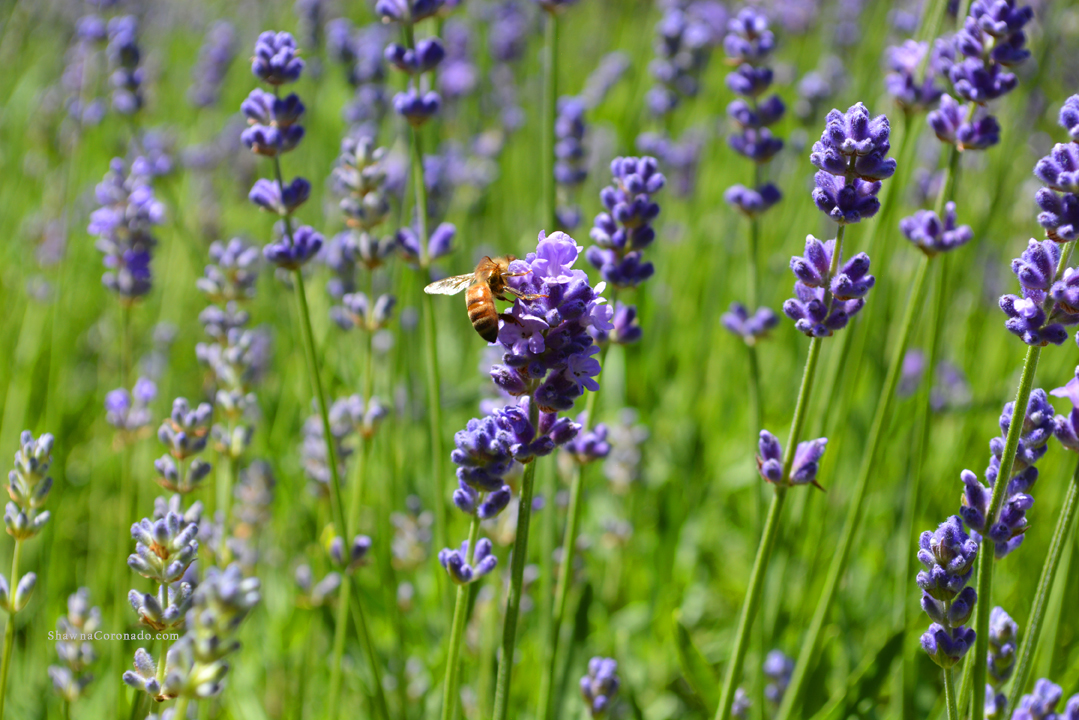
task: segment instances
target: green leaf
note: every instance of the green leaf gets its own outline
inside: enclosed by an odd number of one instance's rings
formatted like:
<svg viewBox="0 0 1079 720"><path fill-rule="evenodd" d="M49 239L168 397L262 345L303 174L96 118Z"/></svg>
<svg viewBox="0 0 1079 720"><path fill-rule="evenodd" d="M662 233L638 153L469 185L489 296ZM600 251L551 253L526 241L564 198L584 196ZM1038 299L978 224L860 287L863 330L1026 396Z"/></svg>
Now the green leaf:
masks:
<svg viewBox="0 0 1079 720"><path fill-rule="evenodd" d="M710 715L714 715L718 706L719 700L718 694L720 679L714 669L693 642L688 630L681 621L680 612L676 610L672 615L676 627L675 638L678 660L686 680Z"/></svg>
<svg viewBox="0 0 1079 720"><path fill-rule="evenodd" d="M811 720L837 720L848 717L862 698L871 698L876 696L881 686L888 677L893 663L900 654L906 634L900 630L894 632L873 652L867 653L864 661L849 677L845 688L814 715Z"/></svg>

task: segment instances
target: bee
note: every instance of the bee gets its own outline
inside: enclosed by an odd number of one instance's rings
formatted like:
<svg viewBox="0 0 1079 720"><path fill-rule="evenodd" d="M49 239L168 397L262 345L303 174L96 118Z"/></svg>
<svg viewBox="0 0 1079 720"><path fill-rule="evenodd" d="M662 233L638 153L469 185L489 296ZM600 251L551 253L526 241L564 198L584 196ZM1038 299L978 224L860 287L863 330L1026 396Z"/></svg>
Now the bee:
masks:
<svg viewBox="0 0 1079 720"><path fill-rule="evenodd" d="M448 277L430 284L423 289L426 294L454 295L467 288L466 305L469 318L476 332L488 342L493 342L497 339L499 313L494 302L495 299L506 301L512 299L506 295L527 300L536 299L543 296L518 292L506 284L506 278L524 275L528 272L509 272L509 264L516 259L512 254L503 257L493 258L486 256L479 262L473 273Z"/></svg>

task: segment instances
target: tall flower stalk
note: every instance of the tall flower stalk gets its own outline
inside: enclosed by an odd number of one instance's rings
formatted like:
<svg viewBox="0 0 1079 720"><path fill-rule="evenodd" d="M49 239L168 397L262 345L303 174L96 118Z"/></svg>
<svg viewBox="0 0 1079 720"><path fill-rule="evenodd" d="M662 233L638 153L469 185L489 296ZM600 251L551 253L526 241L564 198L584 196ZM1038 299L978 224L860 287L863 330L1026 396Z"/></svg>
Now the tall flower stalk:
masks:
<svg viewBox="0 0 1079 720"><path fill-rule="evenodd" d="M597 215L590 235L596 244L587 249L585 256L605 281L614 286L614 292L636 288L654 274L653 264L644 260L644 252L656 239L652 224L661 211L654 197L667 183L654 157L618 157L611 162L612 183L599 193L605 210ZM548 639L544 649L544 671L541 676L539 692L539 716L544 719L553 716L556 700L554 689L560 640L570 593L576 546L583 510L585 465L604 454L584 446L576 450L570 483L570 500L562 546L562 556L547 628ZM615 301L609 327L593 326L589 332L599 347L601 364L611 345L629 345L641 340L642 330L638 324L636 307ZM600 427L596 425L596 391L588 394L582 419L583 440L591 442Z"/></svg>
<svg viewBox="0 0 1079 720"><path fill-rule="evenodd" d="M280 155L296 147L303 137L304 129L298 122L304 111L303 103L295 93L281 98L280 87L298 80L305 64L298 56L294 39L289 33L266 31L259 36L252 65L253 74L273 88L272 94L256 88L244 102L242 108L251 125L243 134L243 142L255 153L273 159L274 180L258 179L248 196L253 203L281 217L280 238L265 247L263 253L267 260L290 274L296 297L303 346L326 449L331 510L337 537L352 538L341 492L340 467L316 350L302 269L321 249L324 237L309 226L293 227L293 214L310 196L310 183L299 176L286 185L281 170ZM340 695L343 642L335 642L330 682L329 706L334 717ZM377 661L366 628L363 605L355 602L352 607L357 620L357 632L373 674L378 677ZM339 602L346 607L350 606L351 583L346 576L341 585ZM386 716L386 704L381 682L373 688L382 717ZM346 612L338 613L336 632L343 638L348 619Z"/></svg>
<svg viewBox="0 0 1079 720"><path fill-rule="evenodd" d="M50 512L42 510L53 484L48 472L52 460L53 436L47 433L35 438L30 431L23 431L20 437L20 449L15 453L14 468L9 474L8 492L11 498L5 509L4 520L6 531L15 540L9 580L0 573L0 608L7 613L2 657L0 661L0 717L3 717L7 694L7 684L13 659L16 616L27 604L37 581L37 574L29 571L20 577L20 560L23 543L40 533L50 518Z"/></svg>
<svg viewBox="0 0 1079 720"><path fill-rule="evenodd" d="M401 28L404 44L392 43L387 46L385 54L391 65L409 76L408 87L394 96L393 105L395 112L406 120L411 128L410 151L410 171L414 188L414 229L407 232L411 237L415 252L415 261L424 277L430 274L432 260L449 251L449 245L440 248L435 242L440 233L428 234L428 201L424 164L422 127L439 112L443 101L435 90L424 90L424 83L446 56L442 42L437 36L416 41L415 27L418 22L436 14L444 4L444 0L379 0L376 9L383 21L397 23ZM444 545L447 540L446 490L443 470L444 456L441 431L442 419L438 348L433 299L425 293L421 299L423 316L431 459L431 473L435 498L436 542Z"/></svg>
<svg viewBox="0 0 1079 720"><path fill-rule="evenodd" d="M868 272L870 260L866 253L859 253L841 265L845 228L877 213L881 205L877 197L882 181L895 173L896 161L888 158L890 124L885 116L872 117L861 102L844 113L837 110L830 111L821 140L814 144L811 161L818 168L812 197L818 208L839 224L835 240L824 243L811 236L806 240L805 257L793 257L790 265L796 277L795 297L785 302L783 311L811 341L785 451L770 433L762 432L758 460L762 476L775 486L746 593L715 720L729 720L748 647L750 631L760 604L765 576L778 533L782 508L790 486L814 480L826 439L801 443L823 340L847 325L851 317L861 310L875 279Z"/></svg>
<svg viewBox="0 0 1079 720"><path fill-rule="evenodd" d="M1005 481L1022 469L1020 452L1027 423L1023 421L1025 409L1030 399L1043 346L1063 343L1069 336L1065 327L1079 322L1079 296L1074 289L1079 283L1079 273L1068 267L1079 232L1076 223L1079 218L1079 182L1076 177L1074 162L1079 146L1075 141L1079 124L1076 111L1079 101L1074 96L1065 103L1060 114L1060 122L1074 142L1056 145L1049 155L1037 163L1034 174L1046 185L1037 192L1036 199L1043 212L1037 218L1049 238L1041 242L1031 240L1027 251L1011 265L1022 287L1022 297L1007 294L1000 299L1000 307L1008 317L1005 327L1029 345L998 468ZM980 689L986 685L989 614L984 605L976 617L977 642L972 673L972 715L981 718L986 698ZM997 528L1010 514L1011 481L994 482L984 514L986 528ZM986 604L990 604L995 560L1000 554L983 553L978 565L978 593Z"/></svg>

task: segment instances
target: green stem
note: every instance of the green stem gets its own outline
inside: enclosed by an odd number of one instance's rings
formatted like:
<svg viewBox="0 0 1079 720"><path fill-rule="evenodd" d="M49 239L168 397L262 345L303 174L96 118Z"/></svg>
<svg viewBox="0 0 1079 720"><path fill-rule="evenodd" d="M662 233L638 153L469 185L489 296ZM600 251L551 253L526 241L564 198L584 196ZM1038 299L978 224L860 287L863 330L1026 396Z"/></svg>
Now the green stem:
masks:
<svg viewBox="0 0 1079 720"><path fill-rule="evenodd" d="M930 260L929 256L923 255L918 266L897 340L893 350L887 375L878 403L839 545L833 556L826 582L805 640L803 641L796 667L777 714L778 720L789 720L807 677L810 663L817 656L816 649L822 629L847 563L862 512L869 478L879 446L886 431L904 357L917 310L920 306Z"/></svg>
<svg viewBox="0 0 1079 720"><path fill-rule="evenodd" d="M732 656L727 668L720 703L715 716L716 720L730 720L735 691L740 679L749 643L749 637L760 603L766 572L780 527L779 520L787 491L786 486L776 486L765 522L742 608ZM782 478L788 477L793 463L795 449L801 437L811 396L822 345L822 338L815 337L811 340L787 444L784 449ZM841 251L843 234L841 226L833 256L833 267L837 264Z"/></svg>
<svg viewBox="0 0 1079 720"><path fill-rule="evenodd" d="M543 182L543 217L540 228L557 228L556 211L556 189L554 173L554 135L557 107L557 77L558 57L557 53L558 19L554 11L545 14L545 58L543 82L543 116L541 142Z"/></svg>
<svg viewBox="0 0 1079 720"><path fill-rule="evenodd" d="M943 669L945 697L947 709L948 720L960 720L957 705L953 677L951 668Z"/></svg>
<svg viewBox="0 0 1079 720"><path fill-rule="evenodd" d="M557 657L563 623L568 603L576 545L582 513L584 466L575 462L571 480L569 505L567 512L567 523L562 543L562 553L554 599L553 611L548 630L548 640L544 652L544 671L540 679L538 720L547 720L553 715L554 687L558 666ZM594 425L595 407L598 391L588 394L585 407L585 426L580 432L588 432Z"/></svg>
<svg viewBox="0 0 1079 720"><path fill-rule="evenodd" d="M1013 476L1014 463L1030 397L1034 384L1042 346L1033 346L1028 348L1000 463L997 480L993 485L989 506L986 513L985 526L990 527L996 523L1010 480ZM971 695L972 706L971 719L979 720L983 719L988 655L988 632L995 554L992 543L983 543L978 559L978 576L976 618L975 630L977 634L974 649ZM1054 277L1059 280L1071 257L1076 242L1072 241L1063 246ZM1047 297L1046 306L1051 305L1052 300Z"/></svg>
<svg viewBox="0 0 1079 720"><path fill-rule="evenodd" d="M511 577L502 637L501 654L496 683L494 720L507 720L509 696L516 642L516 635L523 584L523 573L527 558L528 539L533 497L533 489L537 461L534 457L525 467L522 480L515 537L511 560ZM539 408L534 399L529 404L529 413L532 427L538 427Z"/></svg>
<svg viewBox="0 0 1079 720"><path fill-rule="evenodd" d="M179 697L177 700L173 710L173 717L179 720L184 720L187 716L187 709L189 702L188 698L184 697Z"/></svg>
<svg viewBox="0 0 1079 720"><path fill-rule="evenodd" d="M376 716L382 720L389 720L390 716L378 661L368 627L362 601L357 593L352 600L353 619L359 632L361 644L372 675L372 688L375 698L375 704L377 709ZM349 582L347 574L344 581Z"/></svg>
<svg viewBox="0 0 1079 720"><path fill-rule="evenodd" d="M350 609L351 589L351 580L347 573L342 573L342 581L338 594L338 602L335 612L335 625L333 642L327 718L329 720L337 720L340 716L339 710L342 684L342 662L348 625L348 617Z"/></svg>
<svg viewBox="0 0 1079 720"><path fill-rule="evenodd" d="M1009 697L1008 707L1015 708L1027 684L1033 665L1033 661L1045 617L1045 612L1064 548L1070 536L1079 504L1079 465L1077 465L1067 492L1041 573L1029 618L1027 631L1019 650L1014 678Z"/></svg>
<svg viewBox="0 0 1079 720"><path fill-rule="evenodd" d="M445 678L441 716L442 720L453 720L458 702L458 688L460 673L460 653L468 611L469 585L461 584L457 589ZM472 564L480 529L480 517L474 514L470 525L466 563Z"/></svg>
<svg viewBox="0 0 1079 720"><path fill-rule="evenodd" d="M15 538L10 578L10 592L9 601L11 608L8 613L8 619L5 631L2 664L0 668L0 718L4 718L7 685L10 672L10 664L13 659L13 650L15 630L15 616L14 603L19 580L18 575L20 557L22 545L22 540Z"/></svg>

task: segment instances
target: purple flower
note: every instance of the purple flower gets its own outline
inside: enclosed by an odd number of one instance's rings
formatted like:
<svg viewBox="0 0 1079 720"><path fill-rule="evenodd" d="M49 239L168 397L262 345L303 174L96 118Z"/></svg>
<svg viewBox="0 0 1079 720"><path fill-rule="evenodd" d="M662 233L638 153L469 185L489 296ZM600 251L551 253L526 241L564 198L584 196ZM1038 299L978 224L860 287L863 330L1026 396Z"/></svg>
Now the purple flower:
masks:
<svg viewBox="0 0 1079 720"><path fill-rule="evenodd" d="M556 182L563 191L562 202L572 202L573 196L587 177L587 159L583 143L586 128L584 120L585 104L579 97L561 97L557 105L558 112L555 122L555 159L554 172ZM567 230L573 230L580 221L580 210L575 206L562 205L559 209L560 224Z"/></svg>
<svg viewBox="0 0 1079 720"><path fill-rule="evenodd" d="M1074 405L1068 416L1058 415L1054 417L1053 433L1065 448L1072 450L1079 451L1079 367L1076 368L1076 375L1064 386L1053 390L1049 393L1056 397L1066 398Z"/></svg>
<svg viewBox="0 0 1079 720"><path fill-rule="evenodd" d="M577 436L563 447L577 463L582 465L607 457L611 451L611 446L608 440L608 429L605 424L599 423L590 430L579 432ZM587 416L584 412L577 416L576 422L583 429L587 424Z"/></svg>
<svg viewBox="0 0 1079 720"><path fill-rule="evenodd" d="M775 41L773 33L769 30L767 18L755 8L746 7L740 10L736 17L730 19L727 24L728 33L723 40L724 52L733 63L745 63L756 65L765 61L774 49Z"/></svg>
<svg viewBox="0 0 1079 720"><path fill-rule="evenodd" d="M237 52L236 31L230 23L222 20L214 23L207 32L204 42L199 51L199 57L193 73L193 82L188 92L188 96L193 105L200 108L211 107L218 102L224 80Z"/></svg>
<svg viewBox="0 0 1079 720"><path fill-rule="evenodd" d="M263 209L284 216L290 215L309 198L311 187L309 182L301 177L295 177L284 190L276 180L258 179L253 186L248 196L253 203Z"/></svg>
<svg viewBox="0 0 1079 720"><path fill-rule="evenodd" d="M407 48L397 43L392 43L387 46L384 53L386 61L398 69L412 75L416 75L434 70L442 61L446 55L442 42L438 37L421 39L416 44L415 49Z"/></svg>
<svg viewBox="0 0 1079 720"><path fill-rule="evenodd" d="M1061 687L1044 678L1036 681L1033 692L1022 696L1012 716L1012 720L1056 720L1058 716L1053 712L1063 696ZM1069 701L1067 712L1072 713L1077 704L1074 697Z"/></svg>
<svg viewBox="0 0 1079 720"><path fill-rule="evenodd" d="M961 150L984 150L999 143L1000 127L995 117L976 110L972 119L968 121L966 112L951 95L944 94L937 109L929 113L928 122L939 139L944 142L957 145Z"/></svg>
<svg viewBox="0 0 1079 720"><path fill-rule="evenodd" d="M411 88L403 92L397 93L393 100L393 104L395 112L405 118L408 123L414 127L419 127L426 123L429 119L438 113L441 105L441 98L437 92L429 91L422 95Z"/></svg>
<svg viewBox="0 0 1079 720"><path fill-rule="evenodd" d="M1062 193L1079 193L1079 143L1056 144L1049 154L1038 161L1035 167L1034 174L1050 189Z"/></svg>
<svg viewBox="0 0 1079 720"><path fill-rule="evenodd" d="M1059 113L1058 120L1059 124L1065 129L1072 141L1079 142L1079 95L1072 95L1063 104Z"/></svg>
<svg viewBox="0 0 1079 720"><path fill-rule="evenodd" d="M620 686L620 682L617 672L617 662L612 658L594 657L589 661L587 674L581 678L579 685L582 696L586 703L587 710L592 718L605 718L609 709Z"/></svg>
<svg viewBox="0 0 1079 720"><path fill-rule="evenodd" d="M293 93L282 99L260 89L254 89L241 105L241 110L248 119L250 126L243 131L241 138L243 144L257 154L273 157L281 153L289 152L297 146L304 136L304 127L297 124L305 109L298 96Z"/></svg>
<svg viewBox="0 0 1079 720"><path fill-rule="evenodd" d="M859 179L855 179L848 183L843 178L821 171L815 174L816 186L812 193L812 198L819 209L840 224L855 224L876 214L880 207L877 195L881 186L880 182L869 182Z"/></svg>
<svg viewBox="0 0 1079 720"><path fill-rule="evenodd" d="M888 48L887 53L889 67L892 71L885 78L886 91L893 96L899 106L909 113L925 112L938 102L943 92L935 83L935 69L932 61L926 63L926 73L920 81L915 76L925 59L926 54L930 52L928 43L907 40L902 45Z"/></svg>
<svg viewBox="0 0 1079 720"><path fill-rule="evenodd" d="M866 253L859 253L842 265L834 277L829 274L835 242L831 240L823 243L811 235L807 237L804 257L791 257L791 268L797 279L795 285L795 297L786 301L783 307L784 313L793 320L798 330L812 337L826 337L845 326L850 318L864 306L864 298L875 282L874 276L868 274L870 262Z"/></svg>
<svg viewBox="0 0 1079 720"><path fill-rule="evenodd" d="M126 164L116 157L110 164L110 170L96 187L95 194L100 207L91 214L88 232L98 236L96 247L104 255L103 263L107 269L101 279L105 286L126 300L135 300L147 294L151 288L150 254L157 242L151 231L164 220L164 206L156 200L149 178L128 171Z"/></svg>
<svg viewBox="0 0 1079 720"><path fill-rule="evenodd" d="M1079 238L1079 196L1071 193L1060 195L1047 188L1042 188L1037 193L1035 199L1042 211L1038 216L1038 221L1046 230L1049 238L1058 242L1067 242Z"/></svg>
<svg viewBox="0 0 1079 720"><path fill-rule="evenodd" d="M131 393L125 387L108 392L105 399L106 420L109 424L118 430L126 432L136 432L150 425L153 420L153 415L148 405L156 398L157 390L155 383L151 379L139 377Z"/></svg>
<svg viewBox="0 0 1079 720"><path fill-rule="evenodd" d="M783 477L783 465L782 448L777 438L767 430L761 430L759 438L757 459L758 471L764 480L779 486L788 486L811 484L819 488L816 478L819 468L819 463L828 441L824 438L801 442L797 446L788 479Z"/></svg>
<svg viewBox="0 0 1079 720"><path fill-rule="evenodd" d="M767 335L768 332L778 324L779 319L775 312L766 307L759 307L751 317L747 308L740 303L735 302L731 304L729 311L721 316L721 322L728 331L741 337L747 344L752 345Z"/></svg>
<svg viewBox="0 0 1079 720"><path fill-rule="evenodd" d="M641 251L651 244L656 236L651 224L661 211L659 205L652 200L652 195L664 187L666 179L658 170L655 158L619 157L612 161L611 168L614 184L603 189L599 195L607 211L597 215L590 236L597 244L586 252L587 260L599 270L602 277L617 287L632 287L649 278L654 273L651 263L642 262Z"/></svg>
<svg viewBox="0 0 1079 720"><path fill-rule="evenodd" d="M751 189L739 184L730 187L724 194L725 201L732 205L748 217L753 218L758 217L779 202L782 196L778 188L773 183L766 183L758 189Z"/></svg>
<svg viewBox="0 0 1079 720"><path fill-rule="evenodd" d="M1055 145L1049 155L1039 160L1035 168L1035 175L1047 185L1036 193L1036 201L1042 211L1037 220L1046 230L1049 238L1058 242L1066 242L1079 238L1079 142ZM1079 111L1079 96L1073 96L1066 101L1060 112L1060 123L1073 137L1076 133L1076 124L1071 116Z"/></svg>
<svg viewBox="0 0 1079 720"><path fill-rule="evenodd" d="M252 65L252 73L261 80L269 84L277 86L294 82L298 80L305 66L304 61L297 56L298 51L293 36L286 32L265 31L257 38Z"/></svg>
<svg viewBox="0 0 1079 720"><path fill-rule="evenodd" d="M783 140L776 137L766 128L745 128L740 133L732 134L728 139L728 143L733 150L746 158L758 163L767 163L783 148Z"/></svg>
<svg viewBox="0 0 1079 720"><path fill-rule="evenodd" d="M1013 671L1017 646L1019 627L1003 608L998 606L991 609L989 624L989 645L988 674L993 687L1000 688L1011 676Z"/></svg>
<svg viewBox="0 0 1079 720"><path fill-rule="evenodd" d="M438 559L447 572L451 580L458 585L467 585L490 573L497 564L497 558L492 552L492 545L489 539L484 538L477 541L471 565L467 563L469 545L468 540L464 541L459 550L444 549L439 552Z"/></svg>
<svg viewBox="0 0 1079 720"><path fill-rule="evenodd" d="M263 253L266 259L279 267L289 270L297 270L317 255L323 245L324 239L322 235L309 226L304 225L293 230L290 238L286 235L276 241L266 245L263 249Z"/></svg>
<svg viewBox="0 0 1079 720"><path fill-rule="evenodd" d="M973 629L962 627L956 628L950 632L939 623L932 623L926 633L921 636L920 641L923 648L934 662L943 668L950 668L961 659L973 645L977 634Z"/></svg>
<svg viewBox="0 0 1079 720"><path fill-rule="evenodd" d="M890 147L889 139L890 129L887 117L883 115L873 118L864 104L858 103L844 113L834 109L826 117L826 127L819 141L814 143L810 158L813 165L825 172L849 181L855 178L871 181L877 181L891 177L895 173L896 161L886 157ZM818 174L818 188L822 185Z"/></svg>
<svg viewBox="0 0 1079 720"><path fill-rule="evenodd" d="M923 591L921 606L933 622L921 639L922 646L934 661L943 668L951 667L964 655L973 643L975 632L963 626L972 614L976 598L974 589L967 586L979 548L977 543L965 533L962 518L953 515L933 532L923 532L920 538L918 557L925 569L917 574L917 584Z"/></svg>
<svg viewBox="0 0 1079 720"><path fill-rule="evenodd" d="M414 24L437 13L445 3L445 0L377 0L375 10L382 18L383 22L395 22L409 24Z"/></svg>
<svg viewBox="0 0 1079 720"><path fill-rule="evenodd" d="M1079 322L1079 317L1067 310L1073 294L1069 288L1075 279L1071 275L1054 286L1056 268L1060 255L1060 247L1053 240L1037 241L1032 239L1020 258L1013 260L1012 270L1019 280L1022 288L1022 298L1011 294L1000 297L999 305L1008 317L1004 327L1030 345L1062 344L1067 338L1065 327ZM1056 296L1050 297L1050 289L1056 290ZM1051 302L1060 297L1064 302Z"/></svg>
<svg viewBox="0 0 1079 720"><path fill-rule="evenodd" d="M452 251L452 244L456 231L455 225L448 223L441 223L431 234L428 241L427 254L428 261L432 261L441 257ZM423 256L420 245L420 241L415 231L411 228L403 227L395 234L395 241L405 260L412 264L419 264Z"/></svg>
<svg viewBox="0 0 1079 720"><path fill-rule="evenodd" d="M649 71L657 83L647 92L647 103L652 113L658 116L666 115L675 109L683 97L693 98L699 93L701 84L700 79L709 61L713 47L717 44L719 32L708 20L697 13L670 6L655 27L656 38L654 44L656 56L649 65Z"/></svg>
<svg viewBox="0 0 1079 720"><path fill-rule="evenodd" d="M777 705L781 702L791 679L795 666L794 661L780 650L772 650L766 656L762 668L763 674L771 681L765 685L764 691L766 699L770 702Z"/></svg>
<svg viewBox="0 0 1079 720"><path fill-rule="evenodd" d="M934 211L920 210L913 215L900 220L899 226L904 235L920 249L930 256L949 251L961 246L973 239L973 232L969 225L956 226L956 206L954 202L947 202L943 222Z"/></svg>

